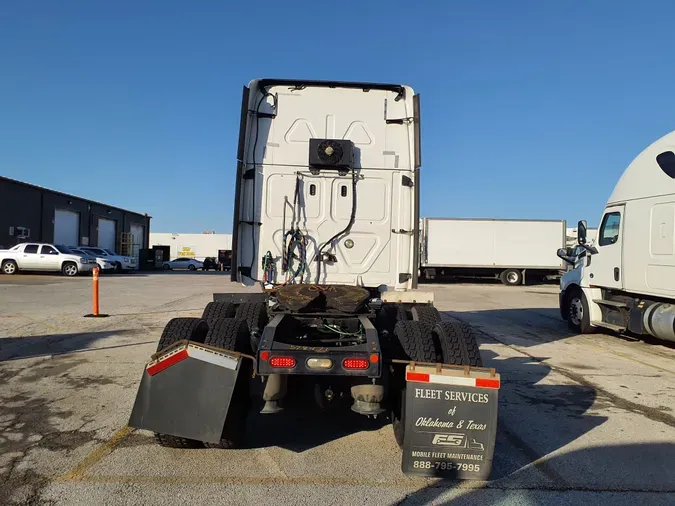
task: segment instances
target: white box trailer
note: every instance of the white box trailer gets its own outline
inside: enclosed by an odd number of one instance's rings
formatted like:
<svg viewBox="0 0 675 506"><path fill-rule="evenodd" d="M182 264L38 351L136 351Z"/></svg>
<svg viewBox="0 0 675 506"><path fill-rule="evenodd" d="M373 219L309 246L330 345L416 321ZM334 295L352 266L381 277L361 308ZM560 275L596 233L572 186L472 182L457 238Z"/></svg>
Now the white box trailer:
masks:
<svg viewBox="0 0 675 506"><path fill-rule="evenodd" d="M467 219L457 218L423 218L421 226L421 256L420 275L422 279L432 280L442 277L492 277L500 279L505 285L518 285L534 277L558 277L565 268L565 264L557 255L557 250L566 246L566 221L560 220Z"/></svg>

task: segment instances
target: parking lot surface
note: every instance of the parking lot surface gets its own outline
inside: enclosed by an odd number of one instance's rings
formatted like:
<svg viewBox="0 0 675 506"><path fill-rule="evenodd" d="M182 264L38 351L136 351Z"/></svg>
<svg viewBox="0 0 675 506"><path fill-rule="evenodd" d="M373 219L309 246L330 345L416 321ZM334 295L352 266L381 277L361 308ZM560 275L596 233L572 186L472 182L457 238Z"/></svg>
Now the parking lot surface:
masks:
<svg viewBox="0 0 675 506"><path fill-rule="evenodd" d="M490 482L453 482L405 477L400 471L401 457L386 419L372 426L351 413L323 414L313 409L285 411L275 416L251 414L248 430L250 448L242 450L179 450L156 447L150 433L131 430L126 426L143 368L168 320L175 316L199 316L214 292L246 290L229 282L227 274L198 272L102 276L101 309L109 318L83 319L91 310L91 278L68 279L57 276L0 276L0 504L112 505L133 504L388 504L614 504L675 504L675 349L663 343L648 343L602 334L579 336L570 333L558 314L556 285L511 288L495 284L422 285L422 289L435 291L436 305L447 316L467 322L477 328L484 365L498 368L502 376L498 437Z"/></svg>

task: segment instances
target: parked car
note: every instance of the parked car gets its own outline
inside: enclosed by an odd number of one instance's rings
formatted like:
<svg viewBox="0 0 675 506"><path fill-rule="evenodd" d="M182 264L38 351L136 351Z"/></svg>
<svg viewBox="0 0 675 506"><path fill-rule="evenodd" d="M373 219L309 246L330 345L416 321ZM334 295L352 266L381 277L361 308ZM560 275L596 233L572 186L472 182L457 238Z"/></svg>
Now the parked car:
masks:
<svg viewBox="0 0 675 506"><path fill-rule="evenodd" d="M91 253L97 257L104 257L116 264L115 270L118 272L137 270L137 262L136 258L132 257L118 255L111 250L92 246L77 246L78 249Z"/></svg>
<svg viewBox="0 0 675 506"><path fill-rule="evenodd" d="M180 270L185 269L193 271L203 268L203 262L190 258L185 257L181 257L170 261L165 261L163 264L163 270Z"/></svg>
<svg viewBox="0 0 675 506"><path fill-rule="evenodd" d="M82 249L76 248L69 248L72 252L86 257L94 260L98 264L100 271L112 271L116 270L117 266L117 262L112 261L109 257L103 256L98 256L91 252Z"/></svg>
<svg viewBox="0 0 675 506"><path fill-rule="evenodd" d="M206 257L204 260L202 269L205 271L208 271L212 269L217 271L220 268L218 263L217 262L215 257Z"/></svg>
<svg viewBox="0 0 675 506"><path fill-rule="evenodd" d="M69 248L62 245L58 245L38 243L23 243L6 250L0 250L0 265L3 273L10 275L15 274L19 271L47 271L60 272L64 275L72 277L80 273L90 272L96 264L96 259L72 252Z"/></svg>

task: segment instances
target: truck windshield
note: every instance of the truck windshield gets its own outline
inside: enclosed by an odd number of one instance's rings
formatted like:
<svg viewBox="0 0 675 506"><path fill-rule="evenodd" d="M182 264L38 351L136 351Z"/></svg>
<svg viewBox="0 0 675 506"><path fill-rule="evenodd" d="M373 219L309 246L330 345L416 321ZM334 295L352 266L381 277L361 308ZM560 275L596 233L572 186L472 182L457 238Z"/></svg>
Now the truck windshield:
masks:
<svg viewBox="0 0 675 506"><path fill-rule="evenodd" d="M86 251L88 251L92 254L96 255L107 256L107 254L104 250L96 248L90 248Z"/></svg>
<svg viewBox="0 0 675 506"><path fill-rule="evenodd" d="M108 249L104 249L103 251L109 255L112 256L116 256L116 253Z"/></svg>
<svg viewBox="0 0 675 506"><path fill-rule="evenodd" d="M63 245L54 245L54 246L60 253L65 254L73 254L73 253L70 249Z"/></svg>

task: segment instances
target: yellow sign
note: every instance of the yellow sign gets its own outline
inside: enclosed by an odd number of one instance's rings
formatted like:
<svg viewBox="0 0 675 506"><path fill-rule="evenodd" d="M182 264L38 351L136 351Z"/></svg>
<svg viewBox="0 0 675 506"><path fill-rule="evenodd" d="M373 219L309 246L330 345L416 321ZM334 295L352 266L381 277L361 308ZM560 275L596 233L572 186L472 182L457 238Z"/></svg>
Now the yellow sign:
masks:
<svg viewBox="0 0 675 506"><path fill-rule="evenodd" d="M184 247L176 253L178 257L183 257L194 258L195 254L191 247Z"/></svg>

